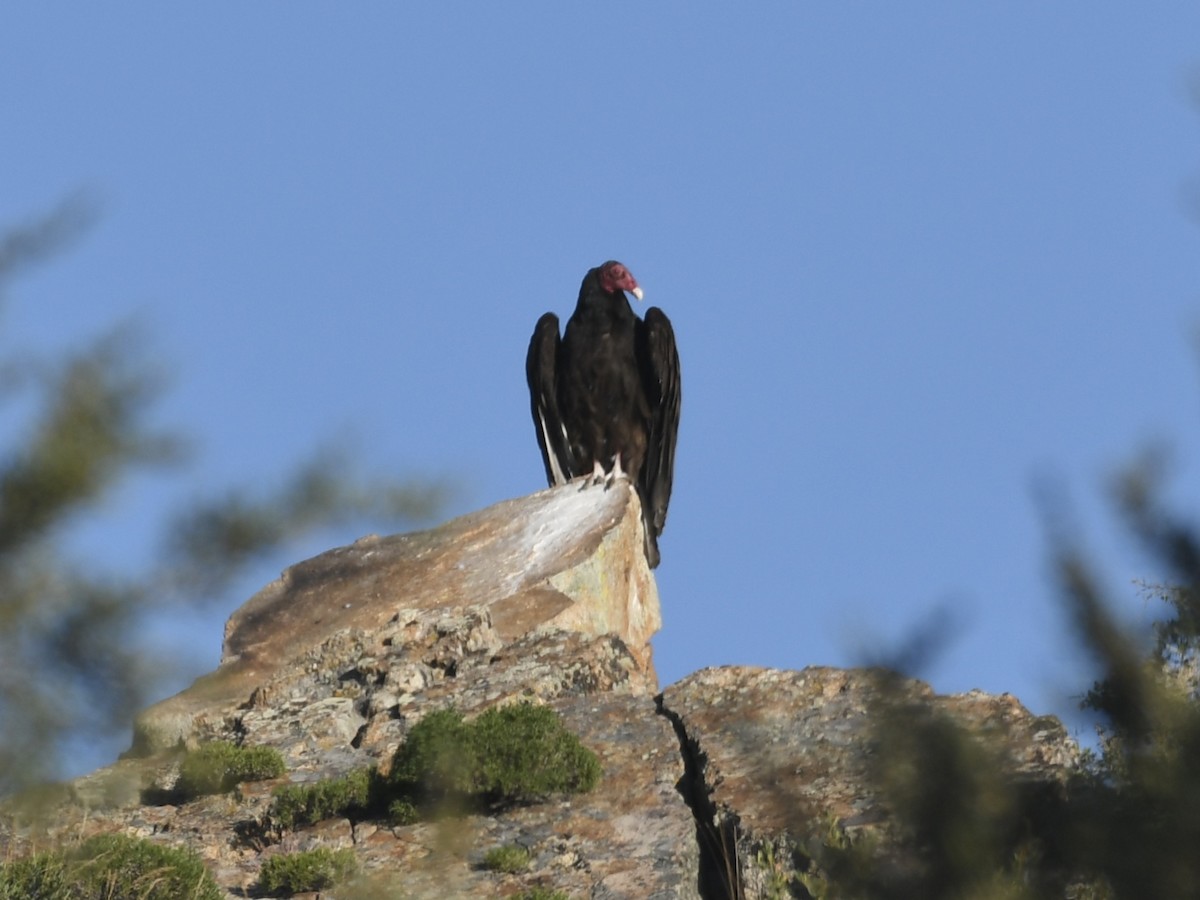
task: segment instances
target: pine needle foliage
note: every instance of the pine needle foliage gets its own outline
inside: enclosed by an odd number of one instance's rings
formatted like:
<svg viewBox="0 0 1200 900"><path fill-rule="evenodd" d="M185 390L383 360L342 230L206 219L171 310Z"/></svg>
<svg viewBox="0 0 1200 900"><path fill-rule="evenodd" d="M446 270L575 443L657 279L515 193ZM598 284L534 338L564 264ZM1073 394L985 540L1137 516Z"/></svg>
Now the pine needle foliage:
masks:
<svg viewBox="0 0 1200 900"><path fill-rule="evenodd" d="M879 700L871 711L875 729L873 780L892 813L887 840L865 852L851 841L829 841L806 850L797 877L811 895L863 900L899 900L917 896L934 900L1046 900L1068 897L1077 900L1183 900L1200 896L1200 700L1200 532L1191 521L1174 513L1162 501L1161 473L1154 461L1141 461L1120 478L1118 511L1165 579L1153 592L1164 613L1147 636L1118 620L1113 611L1122 605L1105 587L1100 568L1081 549L1075 534L1051 527L1051 554L1064 602L1100 672L1083 705L1101 716L1099 753L1085 754L1085 764L1060 783L1033 780L1013 771L994 735L974 731L905 697L896 678L881 669ZM1066 517L1047 515L1052 527Z"/></svg>
<svg viewBox="0 0 1200 900"><path fill-rule="evenodd" d="M136 710L145 706L154 687L170 672L172 661L133 641L147 615L171 604L230 602L223 594L253 564L260 564L302 535L336 526L389 527L430 517L447 494L443 486L363 476L351 455L332 449L317 450L290 473L285 464L275 488L231 488L212 497L197 497L175 516L165 517L146 555L152 561L129 571L80 555L72 538L82 527L103 532L106 508L134 474L179 472L189 443L174 430L152 425L152 414L166 381L137 328L119 324L79 347L42 356L16 339L0 349L0 414L5 418L5 442L0 448L0 661L0 798L58 774L65 748L126 732ZM0 299L10 302L11 286L25 270L54 256L84 232L97 211L85 197L73 197L42 217L0 229ZM246 472L247 484L262 481Z"/></svg>

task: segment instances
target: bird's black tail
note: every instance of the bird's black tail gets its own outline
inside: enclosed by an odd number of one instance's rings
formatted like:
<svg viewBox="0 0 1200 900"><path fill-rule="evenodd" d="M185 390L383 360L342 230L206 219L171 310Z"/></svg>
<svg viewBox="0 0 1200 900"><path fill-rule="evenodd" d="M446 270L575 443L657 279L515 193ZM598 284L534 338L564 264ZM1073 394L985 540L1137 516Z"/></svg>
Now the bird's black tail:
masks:
<svg viewBox="0 0 1200 900"><path fill-rule="evenodd" d="M644 546L647 562L650 569L656 568L660 561L660 554L657 544L657 537L643 498L642 507L642 518L644 538Z"/></svg>

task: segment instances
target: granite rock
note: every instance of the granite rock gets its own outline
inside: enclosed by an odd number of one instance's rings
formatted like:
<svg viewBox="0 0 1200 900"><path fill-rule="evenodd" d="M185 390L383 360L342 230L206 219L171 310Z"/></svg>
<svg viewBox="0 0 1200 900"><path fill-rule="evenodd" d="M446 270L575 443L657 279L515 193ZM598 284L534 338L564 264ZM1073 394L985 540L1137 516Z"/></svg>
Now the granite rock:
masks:
<svg viewBox="0 0 1200 900"><path fill-rule="evenodd" d="M870 775L882 683L877 671L812 668L795 671L730 666L701 670L659 693L648 641L661 625L657 588L644 560L637 496L620 480L609 489L571 484L494 506L426 532L363 540L291 567L231 616L218 670L140 715L125 759L70 784L69 801L33 821L0 813L0 852L8 856L99 832L119 831L197 850L229 897L263 897L256 887L261 866L273 855L318 847L353 848L370 888L353 896L424 898L512 896L539 885L579 898L703 898L772 896L762 848L812 845L830 828L886 830L890 813ZM603 776L594 791L496 811L398 827L381 820L333 819L289 832L272 828L267 812L276 786L339 776L364 765L386 767L414 724L432 711L454 706L469 719L492 707L517 702L548 705L600 760ZM1053 785L1077 766L1078 750L1056 720L1032 716L1014 697L971 693L943 698L916 680L886 680L910 706L946 714L999 749L1014 777ZM171 798L180 749L216 739L273 746L287 761L285 778L243 784L231 794L178 803ZM481 860L490 848L517 843L530 854L530 869L516 876L486 871Z"/></svg>

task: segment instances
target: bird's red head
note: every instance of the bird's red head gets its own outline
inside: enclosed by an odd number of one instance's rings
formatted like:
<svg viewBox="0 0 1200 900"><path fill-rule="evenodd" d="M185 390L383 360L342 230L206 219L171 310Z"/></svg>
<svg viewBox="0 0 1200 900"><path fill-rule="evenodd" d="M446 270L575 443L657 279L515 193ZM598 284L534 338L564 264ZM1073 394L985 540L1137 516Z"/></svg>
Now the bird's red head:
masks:
<svg viewBox="0 0 1200 900"><path fill-rule="evenodd" d="M643 292L631 272L621 263L611 259L600 267L599 278L602 289L608 292L614 292L619 290L631 293L640 301L643 297Z"/></svg>

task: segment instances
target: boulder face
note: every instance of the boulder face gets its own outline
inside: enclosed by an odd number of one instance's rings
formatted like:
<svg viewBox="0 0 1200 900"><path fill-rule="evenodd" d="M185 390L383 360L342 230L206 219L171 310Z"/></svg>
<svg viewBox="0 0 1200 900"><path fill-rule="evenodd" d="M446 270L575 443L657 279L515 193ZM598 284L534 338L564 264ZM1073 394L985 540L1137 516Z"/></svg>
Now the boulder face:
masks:
<svg viewBox="0 0 1200 900"><path fill-rule="evenodd" d="M423 644L437 645L402 673L390 669L361 671L360 677L383 675L387 690L398 696L432 686L438 669L465 652L496 650L526 638L557 632L583 639L613 636L622 642L643 692L653 693L656 683L648 640L662 625L656 585L636 542L642 540L627 509L639 501L624 481L607 489L570 486L503 503L454 520L434 530L387 537L370 536L293 566L244 604L228 619L220 666L186 690L142 713L135 727L135 751L151 752L206 735L252 697L252 706L270 706L269 697L307 696L315 682L354 667L367 657L387 657L386 667L397 666L396 654L383 652Z"/></svg>
<svg viewBox="0 0 1200 900"><path fill-rule="evenodd" d="M702 670L659 692L648 641L661 625L657 587L644 559L638 498L623 481L608 489L570 484L494 506L426 532L363 540L291 567L231 616L218 670L138 717L132 750L122 761L73 783L70 802L54 816L50 839L72 840L99 831L118 830L198 850L229 897L265 896L254 887L264 861L277 854L318 847L351 848L373 884L403 887L354 896L454 897L515 896L536 886L596 898L703 898L771 895L762 861L763 846L804 846L835 823L846 831L886 824L888 812L869 776L873 716L880 689L875 672L814 668L796 672L732 666ZM548 705L598 757L604 774L593 792L439 822L391 827L386 821L334 819L282 834L263 827L273 788L289 782L313 782L368 765L386 766L412 726L429 712L452 706L469 718L489 708L519 701ZM1057 784L1075 767L1077 750L1057 720L1034 717L1012 698L978 693L940 698L918 681L891 680L906 703L944 713L969 726L985 726L1015 774ZM163 804L178 769L178 747L218 739L273 746L283 755L289 774L273 781L243 784L233 795ZM488 849L516 843L530 851L530 867L519 875L490 872L481 864ZM48 838L0 824L0 851L10 856Z"/></svg>

